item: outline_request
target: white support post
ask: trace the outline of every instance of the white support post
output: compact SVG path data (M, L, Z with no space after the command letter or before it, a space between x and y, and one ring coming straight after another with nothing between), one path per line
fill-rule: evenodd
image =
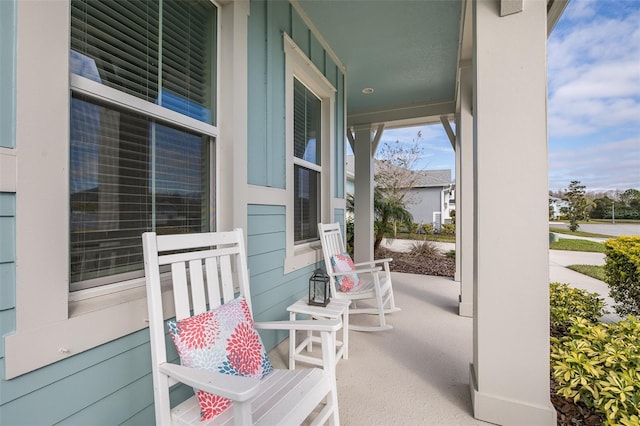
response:
M220 47L222 51L221 56L231 60L223 61L220 67L220 81L225 81L220 90L223 107L219 107L220 136L216 143L216 165L217 175L211 184L216 186L215 210L217 230L229 230L237 228L247 228L247 96L247 77L248 73L247 56L247 30L249 10L249 3L245 1L235 1L224 4L221 10L221 19L225 24L222 28Z
M364 262L373 259L373 247L374 239L373 226L374 220L373 207L374 169L372 145L372 130L371 126L362 126L355 129L355 141L354 145L355 165L355 195L354 216L356 219L354 225L354 258L355 262ZM379 129L380 136L383 129Z
M460 112L457 117L456 162L456 280L460 282L459 316L473 317L473 311L474 243L474 188L473 169L474 165L472 99L472 70L470 65L461 70L460 83Z
M475 206L474 253L475 270L474 291L474 349L470 380L474 414L476 418L496 424L556 425L556 413L550 401L549 388L549 285L547 193L548 165L546 122L547 111L546 102L547 77L546 72L546 2L529 1L522 12L500 18L494 0L474 0L474 44L473 55L474 89ZM507 211L500 194L508 194L510 203Z

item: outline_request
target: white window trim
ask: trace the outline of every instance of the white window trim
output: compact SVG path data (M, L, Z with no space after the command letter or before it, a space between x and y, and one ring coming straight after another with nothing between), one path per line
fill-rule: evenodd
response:
M293 165L299 160L295 160L293 146L293 108L294 78L296 78L311 90L322 102L321 193L321 207L320 216L322 221L328 221L332 216L332 205L333 179L332 166L334 157L335 135L335 98L336 90L312 62L288 35L284 33L285 67L285 83L286 159L285 164L289 165L286 171L286 181L287 195L285 204L286 210L286 256L284 262L284 274L288 273L322 261L322 251L319 241L301 244L294 244L294 203L293 190L294 186ZM312 168L317 169L315 164Z
M147 327L147 309L145 293L139 279L138 286L84 300L70 302L69 295L69 132L70 82L68 59L70 31L69 1L50 2L18 2L17 6L16 159L16 324L14 333L5 336L5 378L10 379L66 358ZM229 87L219 91L218 102L233 107L232 120L220 117L220 136L236 133L235 144L242 145L242 136L246 140L247 105L246 94L247 19L249 6L247 1L220 1L218 18L219 38L219 75L224 74ZM216 195L225 183L230 192L234 190L231 172L221 171L216 167ZM220 217L233 217L238 214L230 210L215 212ZM216 143L216 156L229 153ZM234 164L240 164L239 156L232 152ZM227 64L233 64L234 70L226 70ZM226 61L220 61L220 57L226 54Z

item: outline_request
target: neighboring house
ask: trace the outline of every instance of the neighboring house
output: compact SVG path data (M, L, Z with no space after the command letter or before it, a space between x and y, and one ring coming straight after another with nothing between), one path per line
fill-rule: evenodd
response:
M569 202L565 199L560 198L551 196L549 196L550 214L550 219L554 220L559 219L563 215L562 210L569 207Z
M538 213L547 201L546 96L546 44L548 35L566 5L566 0L332 1L153 0L145 1L58 0L54 1L2 0L0 4L0 421L2 425L69 424L154 425L150 355L140 238L142 231L185 232L245 229L255 320L287 319L286 306L306 294L308 279L321 262L316 222L345 222L345 143L350 143L357 158L370 158L385 126L443 123L456 150L456 214L461 315L475 316L469 378L474 416L495 423L555 424L555 412L549 400L548 263L545 244L535 244L549 229ZM372 165L364 160L354 167L356 201L355 260L372 250ZM506 215L496 193L509 193L513 214ZM181 386L172 392L172 402L181 400L192 390ZM281 334L264 338L269 350L287 336ZM509 238L494 239L498 229L509 229Z
M407 190L405 197L407 210L412 214L414 223L425 224L433 224L437 230L441 224L451 222L451 211L455 209L455 186L451 179L451 169L437 170L409 171L413 176L407 178L414 183L413 187ZM354 164L356 158L352 155L347 155L345 164L347 177L346 192L351 194L355 190L354 179ZM380 166L380 160L375 160L374 165L374 173Z
M437 231L443 223L451 223L451 211L455 209L455 205L454 184L451 180L451 169L443 170L427 170L416 173L420 176L416 179L414 186L408 190L406 197L408 201L407 208L413 216L414 222L422 224L432 223Z

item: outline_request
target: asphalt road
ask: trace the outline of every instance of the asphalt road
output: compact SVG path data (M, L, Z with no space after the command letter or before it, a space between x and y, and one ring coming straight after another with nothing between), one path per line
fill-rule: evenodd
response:
M594 233L611 236L632 235L640 236L640 224L616 223L617 224L594 223L589 223L587 224L580 224L579 231ZM568 228L568 224L564 223L552 223L552 227Z

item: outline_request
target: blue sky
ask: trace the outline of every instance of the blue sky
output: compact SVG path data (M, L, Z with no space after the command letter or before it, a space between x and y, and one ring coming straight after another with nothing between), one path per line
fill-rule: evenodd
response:
M572 180L579 180L590 191L640 189L640 0L572 0L548 40L548 96L549 190L566 189ZM418 129L422 132L424 156L417 167L431 169L455 168L455 156L442 125L385 130L381 142L404 141L410 142L417 137Z

